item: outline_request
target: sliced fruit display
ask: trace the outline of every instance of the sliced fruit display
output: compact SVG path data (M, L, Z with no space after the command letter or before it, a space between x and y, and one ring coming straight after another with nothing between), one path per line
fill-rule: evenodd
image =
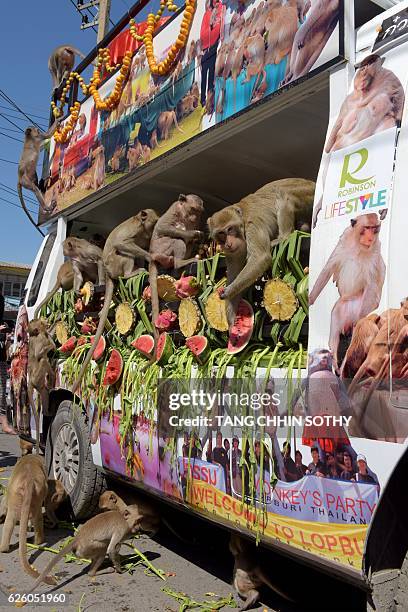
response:
M200 335L197 335L187 338L185 344L190 350L193 354L197 362L201 364L205 363L211 354L211 350L209 346L208 339L204 336Z
M85 318L81 325L81 333L84 334L94 334L97 328L97 326L92 317L88 317L86 318Z
M91 339L86 337L87 336L82 336L78 338L77 342L77 346L81 346L91 341Z
M222 332L228 331L228 324L226 312L226 301L221 299L217 290L216 289L208 298L205 307L205 312L206 318L208 323L212 328Z
M107 365L105 375L103 381L103 385L106 386L114 385L119 379L122 373L123 367L123 359L121 353L116 349L112 349Z
M93 354L93 360L98 361L103 357L106 347L106 343L105 339L102 335L98 342ZM92 340L93 342L93 337Z
M298 307L298 301L294 291L290 285L279 278L274 278L267 282L264 289L264 307L273 320L286 321L292 318Z
M92 299L94 294L94 286L92 282L88 281L83 285L83 286L80 291L80 293L82 300L85 305L88 305Z
M179 280L175 281L175 286L176 294L178 298L183 299L196 296L200 292L201 286L198 282L196 276L182 276Z
M163 365L167 363L174 351L174 345L172 340L170 336L165 332L160 334L160 335L157 341L156 350L156 360L159 365Z
M133 327L136 317L133 309L127 301L123 303L118 305L115 311L115 319L116 327L120 334L125 335L129 333Z
M62 321L60 321L56 324L55 331L55 335L60 345L62 345L67 342L70 336L69 330L67 325Z
M200 330L202 323L200 310L196 301L191 298L181 299L178 313L180 330L185 337L190 337L195 335Z
M154 339L152 335L144 334L132 342L131 345L135 348L141 353L147 357L149 357L153 354L154 348Z
M70 337L65 343L63 343L59 350L63 353L66 354L71 354L75 348L77 343L77 338L74 336Z
M177 314L169 309L161 311L158 317L154 322L155 327L161 332L168 331L174 328L176 324L177 320Z
M227 350L228 354L236 354L243 350L248 344L251 338L254 326L254 314L252 306L246 300L241 299L238 306L236 317L234 323L229 332L229 338Z
M167 302L177 301L179 298L177 297L175 284L176 280L172 276L168 275L160 275L157 279L157 286L158 294L159 298Z

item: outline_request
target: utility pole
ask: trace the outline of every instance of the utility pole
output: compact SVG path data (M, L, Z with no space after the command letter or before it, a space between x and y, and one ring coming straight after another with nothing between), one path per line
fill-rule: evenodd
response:
M100 0L99 3L98 26L97 43L101 42L107 33L109 26L109 20L111 5L111 0Z
M104 38L108 31L111 5L111 0L90 0L84 3L84 0L77 0L77 9L79 12L86 11L90 12L89 9L93 7L97 8L98 12L93 21L89 21L89 16L85 13L82 14L82 20L81 29L86 29L90 27L98 26L97 37L97 45Z

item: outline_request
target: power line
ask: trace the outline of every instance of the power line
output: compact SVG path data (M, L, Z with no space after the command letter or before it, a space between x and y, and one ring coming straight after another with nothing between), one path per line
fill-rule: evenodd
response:
M15 129L6 127L2 125L1 124L0 128L5 131L15 133L20 133L20 131Z
M5 159L4 158L0 158L0 162L8 163L11 164L15 165L19 165L19 162L14 161Z
M8 134L6 134L0 131L0 135L1 135L8 138L18 142L23 143L24 141L20 139L14 137Z
M19 198L17 190L12 188L4 183L0 182L0 189L4 190L5 191L11 195L14 195ZM32 197L30 196L26 196L26 199L31 202L38 205L38 201Z
M48 121L48 118L43 116L40 116L35 114L31 114L31 116L41 119L45 121ZM0 108L7 110L14 111L14 109L7 106L1 105L0 103Z
M9 123L15 127L22 132L24 132L24 129L20 126L15 123L9 119L8 119L6 115L0 112L0 116L2 117Z
M74 0L70 0L71 4L75 7L76 11L82 16L81 12L78 7ZM95 33L97 31L94 26L91 26ZM93 19L95 17L93 13L89 11L89 8L88 11L92 15Z
M0 197L0 200L8 204L17 208L18 208L24 212L21 206L21 205L15 203L11 201L4 198ZM30 210L32 209L26 209L28 210L32 213L34 214L38 214L38 211Z
M20 113L23 115L31 122L39 128L41 127L26 113L1 89L0 90L0 95L10 104Z

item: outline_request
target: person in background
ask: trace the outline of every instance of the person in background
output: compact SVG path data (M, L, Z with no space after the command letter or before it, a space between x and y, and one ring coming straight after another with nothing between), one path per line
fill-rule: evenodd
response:
M334 453L330 452L329 451L326 455L327 477L331 479L339 479L341 471L338 466L337 463Z
M213 450L212 455L212 462L217 464L221 466L224 471L226 490L228 494L228 476L227 471L228 461L227 452L222 445L222 435L219 430L216 435L216 446Z
M230 457L230 443L228 439L226 438L225 437L223 444L227 454L227 459L229 463Z
M345 469L341 472L340 477L341 480L349 480L347 481L353 480L354 474L354 472L351 455L346 450L343 455L344 459L344 463Z
M223 23L225 8L220 0L207 0L206 7L201 26L200 35L200 42L203 53L201 61L201 88L200 101L203 108L205 105L208 91L214 91L215 83L215 67L217 55L217 49L223 27Z
M2 289L0 289L0 324L4 323L3 322L5 305L5 299L3 295Z
M291 457L291 445L287 440L283 445L283 451L284 471L285 477L287 482L291 482L295 481L299 478L295 463Z
M241 495L242 493L242 472L241 468L240 463L242 452L239 448L239 441L237 437L232 438L231 463L231 470L233 489L234 493Z
M295 463L297 475L297 479L301 479L306 473L307 469L307 466L302 463L302 453L298 450L296 450L295 455Z
M378 479L377 482L374 477L370 474L368 470L367 461L365 456L360 453L357 457L357 461L358 471L354 475L352 480L361 483L375 484L379 487Z
M210 436L208 440L208 444L206 454L206 461L208 462L212 462L212 437Z
M321 477L325 477L326 473L326 469L324 464L319 458L319 449L315 446L311 448L312 462L308 466L306 474Z
M0 326L0 423L3 433L16 435L16 432L8 420L7 413L7 400L6 396L7 374L7 337L9 329L6 324L1 323ZM3 313L1 313L1 321L4 313L4 298L1 294L3 301ZM1 309L1 300L0 302L0 311Z

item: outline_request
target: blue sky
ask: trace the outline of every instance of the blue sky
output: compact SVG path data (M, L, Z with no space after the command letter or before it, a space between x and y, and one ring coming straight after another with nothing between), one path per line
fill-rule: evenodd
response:
M96 44L96 33L90 28L86 30L80 30L81 17L70 0L21 0L4 3L2 7L2 24L0 40L0 57L2 57L2 68L0 80L0 89L13 99L17 105L42 126L48 126L51 79L48 71L47 62L51 51L60 44L71 44L86 53ZM22 139L23 134L16 126L9 123L7 119L24 129L30 123L22 115L10 109L10 104L0 97L0 113L6 117L0 115L0 159L5 159L15 163L0 162L0 260L12 261L31 264L41 241L41 236L30 223L21 209L16 191L17 175L17 164L21 153L22 143L11 138ZM111 18L114 23L127 11L127 7L133 4L132 0L112 0ZM31 210L37 211L37 204L29 200L35 199L35 195L25 190L26 202Z

